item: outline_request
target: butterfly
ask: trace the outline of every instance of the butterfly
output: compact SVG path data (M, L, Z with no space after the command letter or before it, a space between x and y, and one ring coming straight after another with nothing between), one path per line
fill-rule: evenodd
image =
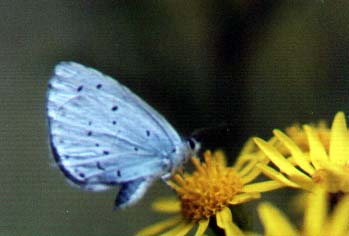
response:
M155 180L160 178L166 180L191 156L195 155L200 147L200 143L193 138L182 139L173 127L167 122L165 118L134 93L114 79L96 70L74 62L62 62L56 65L48 85L47 100L47 110L50 144L52 153L56 163L69 181L89 191L102 191L114 186L121 186L115 201L115 208L123 208L132 205L142 198L148 188Z

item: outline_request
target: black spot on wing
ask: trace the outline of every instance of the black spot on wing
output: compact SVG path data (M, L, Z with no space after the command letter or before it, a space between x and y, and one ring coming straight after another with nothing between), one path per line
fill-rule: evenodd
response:
M112 124L115 125L118 123L114 120L113 122L112 120Z
M110 109L113 111L114 111L118 110L118 106L116 105L115 105Z
M103 168L102 166L99 161L98 163L97 161L97 165L96 165L98 169L103 170L105 170L104 166Z
M102 85L101 84L97 84L96 87L97 89L101 89L102 87Z
M105 155L109 155L109 151L104 150L103 153Z
M150 131L148 130L146 130L146 134L148 138L150 135Z
M78 92L82 91L83 87L81 84L77 89L77 93Z
M92 135L92 131L88 131L87 136L91 136Z

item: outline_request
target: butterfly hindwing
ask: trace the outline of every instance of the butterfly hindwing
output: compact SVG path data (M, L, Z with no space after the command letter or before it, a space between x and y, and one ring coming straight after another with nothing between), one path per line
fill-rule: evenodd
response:
M59 166L71 181L87 189L95 191L105 189L110 185L126 183L144 178L148 180L166 174L168 162L168 154L179 145L182 141L177 133L163 117L131 91L113 79L93 69L71 62L65 62L57 65L49 83L47 107L51 146L56 160Z
M118 195L115 201L115 209L122 208L126 205L127 206L137 201L143 196L146 191L147 188L153 183L153 179L141 178L139 178L122 184Z

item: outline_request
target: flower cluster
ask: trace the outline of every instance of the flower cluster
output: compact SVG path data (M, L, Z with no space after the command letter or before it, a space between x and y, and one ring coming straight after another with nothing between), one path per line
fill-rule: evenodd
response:
M349 193L349 136L344 113L340 112L335 116L331 130L327 130L323 127L318 128L310 125L305 125L299 131L299 136L305 136L306 139L300 141L301 145L296 142L300 140L294 140L279 130L274 130L273 133L280 143L289 151L284 154L276 148L259 138L254 139L258 146L267 156L280 170L279 172L263 163L258 164L258 167L268 176L290 187L300 188L306 190L311 191L314 186L320 184L324 186L329 193Z
M176 198L166 198L155 201L152 207L159 212L173 214L173 216L163 221L145 228L136 234L140 236L167 235L185 236L192 232L196 236L204 235L211 226L221 230L221 234L229 236L238 235L251 235L253 229L247 232L241 229L234 220L232 216L232 206L255 200L261 199L262 193L283 188L297 189L304 191L301 200L304 204L304 220L300 231L289 221L285 215L270 203L266 202L260 203L257 208L260 219L265 230L264 235L333 235L340 236L349 235L349 136L344 113L338 111L330 128L323 122L301 126L294 125L282 131L277 129L273 131L274 136L267 141L256 137L247 142L233 165L227 165L226 157L222 151L205 151L202 162L194 156L191 160L196 169L191 173L176 174L168 183L176 193ZM258 178L263 174L264 178Z

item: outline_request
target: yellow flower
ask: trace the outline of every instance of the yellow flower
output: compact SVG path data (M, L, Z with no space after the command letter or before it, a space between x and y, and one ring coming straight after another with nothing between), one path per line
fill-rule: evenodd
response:
M254 139L258 146L265 154L280 170L279 172L264 163L257 164L264 174L273 179L277 180L287 186L310 190L316 185L320 184L325 186L327 191L331 193L349 193L349 133L346 124L345 116L343 112L338 112L335 117L330 131L329 129L327 133L324 127L319 128L308 125L304 125L303 130L299 129L299 135L305 135L308 148L304 148L304 141L303 145L299 145L295 139L288 136L279 130L274 130L273 132L277 139L289 152L281 151L281 148L266 142L259 138Z
M309 144L307 138L307 136L305 132L300 125L301 124L295 124L290 127L285 128L285 133L286 133L288 137L292 139L302 151L306 151L309 152ZM327 125L324 121L320 121L317 125L310 124L310 125L314 130L320 141L324 147L327 152L329 149L330 130ZM278 149L283 155L289 155L291 154L287 148L283 145L282 145L278 147Z
M228 205L234 205L260 198L261 192L273 190L282 186L278 181L268 181L257 183L251 183L258 175L255 170L254 165L250 165L246 155L241 155L245 158L238 160L239 166L227 166L225 157L222 152L215 152L213 155L208 151L204 153L204 162L202 163L196 158L191 159L196 169L192 174L175 175L169 184L176 192L179 198L174 200L166 199L155 202L153 206L156 211L170 213L178 213L174 217L148 227L137 233L140 236L146 236L155 235L170 236L175 235L180 236L185 235L195 227L198 226L196 230L195 236L203 235L209 224L210 218L215 217L217 226L225 231L225 235L229 236L236 235L243 235L242 231L234 224L231 211ZM246 149L242 154L247 154Z
M297 235L304 236L344 236L349 235L349 195L345 196L336 206L330 215L328 213L328 208L327 204L329 199L327 199L328 195L323 187L316 187L313 192L308 194L307 198L302 230L300 231L296 229L285 216L282 212L269 203L261 203L258 207L258 212L265 230L265 236L277 236L281 235L286 236L293 236Z

